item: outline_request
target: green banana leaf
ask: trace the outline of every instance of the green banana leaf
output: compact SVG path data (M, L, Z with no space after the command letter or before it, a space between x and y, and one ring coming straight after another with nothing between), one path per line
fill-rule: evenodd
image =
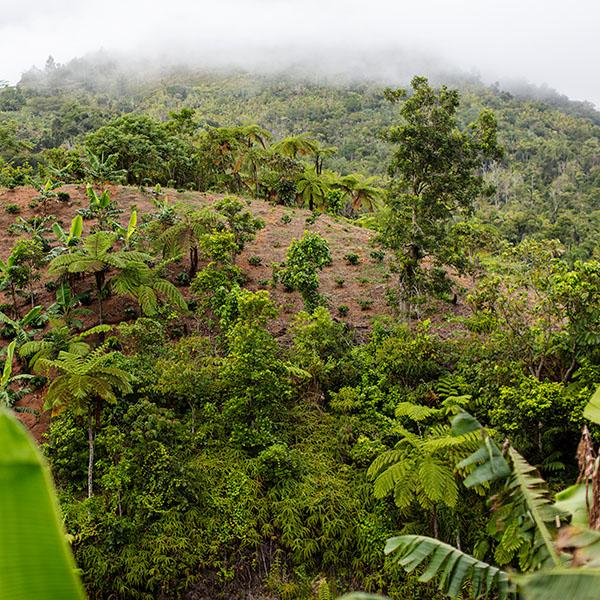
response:
M588 491L588 500L591 505L591 486L586 486L585 483L579 483L571 486L561 491L555 495L555 502L554 507L560 512L566 513L571 515L571 524L587 527L589 520L586 499L586 487Z
M588 419L595 423L600 424L600 385L586 406L583 415Z
M515 576L523 600L597 600L600 596L600 570L580 568L578 569L559 568L555 569L545 569L526 576Z
M0 600L84 600L85 594L75 570L75 564L66 540L49 470L36 444L22 425L10 411L0 408Z

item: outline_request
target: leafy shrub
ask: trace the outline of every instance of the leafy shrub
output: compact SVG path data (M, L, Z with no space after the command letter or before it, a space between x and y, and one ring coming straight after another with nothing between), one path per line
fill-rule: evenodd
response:
M336 277L334 281L335 281L337 287L343 287L345 283L345 279L341 277Z
M360 261L360 258L358 254L354 253L349 253L344 256L344 260L346 260L347 264L354 266L358 265Z
M11 203L13 204L7 204L5 207L5 211L9 214L17 214L20 212L20 208L17 204Z
M373 301L369 299L358 299L356 300L362 311L366 311L370 309L372 307Z
M301 463L300 456L295 452L290 450L287 444L283 443L276 443L261 451L257 457L257 469L258 473L265 481L271 485L281 483L293 478L297 478L301 471Z
M379 263L383 262L383 261L385 257L385 251L381 250L374 250L370 252L370 256L374 261Z
M349 310L349 306L345 305L341 305L337 307L338 314L342 317L344 317L348 315L350 308Z
M320 304L321 299L318 293L319 283L318 272L325 266L331 263L331 254L326 240L316 233L306 232L300 240L293 240L287 252L285 266L280 273L281 281L288 290L297 290L301 293L306 309L311 310Z
M259 267L262 263L262 259L260 256L254 255L248 258L248 263L252 266Z
M283 214L281 218L281 222L284 224L289 224L292 220L291 216L287 214Z

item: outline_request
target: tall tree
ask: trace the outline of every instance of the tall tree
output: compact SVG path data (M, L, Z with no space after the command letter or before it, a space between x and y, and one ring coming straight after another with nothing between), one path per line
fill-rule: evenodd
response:
M392 178L388 195L386 216L383 222L383 239L391 247L400 252L406 274L412 276L426 255L441 261L449 224L453 218L471 211L475 199L481 194L488 194L493 191L484 182L483 173L489 161L498 160L503 154L497 143L497 125L493 113L488 110L482 111L476 120L463 129L459 128L457 114L460 99L458 91L443 86L435 91L424 77L415 77L412 81L412 93L409 97L404 90L386 90L386 97L392 102L403 101L400 110L401 122L391 128L387 134L387 140L396 146L389 168L389 174Z

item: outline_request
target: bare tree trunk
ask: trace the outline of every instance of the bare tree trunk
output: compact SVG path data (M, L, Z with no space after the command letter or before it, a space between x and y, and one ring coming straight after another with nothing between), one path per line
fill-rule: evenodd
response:
M94 412L92 407L90 407L88 418L88 449L89 453L88 458L88 498L93 497L93 472L94 458L95 442L94 419Z
M15 287L13 283L11 283L11 295L13 303L13 314L16 319L20 316L17 303L16 292Z
M95 273L97 292L99 319L99 323L102 324L103 322L103 311L102 296L104 288L105 274L103 271L100 271Z

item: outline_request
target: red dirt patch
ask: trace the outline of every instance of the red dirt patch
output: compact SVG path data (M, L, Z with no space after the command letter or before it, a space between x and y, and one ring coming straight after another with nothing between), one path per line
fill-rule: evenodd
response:
M322 214L312 224L310 212L304 209L276 206L260 200L247 201L252 213L264 219L266 226L246 248L237 261L247 277L247 287L252 290L267 289L276 303L281 307L280 318L272 325L275 335L283 335L291 318L304 306L298 292L287 293L281 285L272 286L272 265L284 260L286 251L293 238L300 238L306 230L317 232L329 242L333 262L321 272L321 291L333 316L359 330L368 330L374 315L391 314L384 298L389 272L387 256L383 262L377 262L370 257L375 232L353 225L344 219ZM42 208L29 206L38 193L29 187L0 192L0 258L5 259L18 239L26 236L10 234L10 227L18 216L28 219L34 216L42 216ZM136 187L107 186L113 200L124 211L120 221L126 224L132 207L138 208L138 216L155 211L152 194ZM71 197L68 201L49 200L46 211L66 229L78 209L88 206L84 185L67 185L60 189ZM21 414L22 419L38 439L46 430L50 418L42 411L43 393L39 391L23 399L22 404L40 411L40 416ZM209 205L224 196L185 191L163 190L171 201L196 206ZM113 297L104 302L105 323L117 323L125 319L125 309L136 305L131 301ZM48 305L55 301L54 292L48 292L43 285L49 279L43 274L41 280L36 283L36 304ZM443 314L460 314L464 309L444 305L444 309L434 316L441 332L449 326ZM349 252L359 255L359 265L350 265L344 258ZM79 283L77 293L94 287L90 278ZM8 214L5 209L8 204L18 205L19 215ZM340 317L337 310L342 305L349 306L348 316ZM93 314L84 325L89 326L96 324L96 318ZM260 257L260 264L252 265L248 262L251 257ZM84 232L88 232L93 222L84 221ZM27 301L23 299L22 314L27 311Z

